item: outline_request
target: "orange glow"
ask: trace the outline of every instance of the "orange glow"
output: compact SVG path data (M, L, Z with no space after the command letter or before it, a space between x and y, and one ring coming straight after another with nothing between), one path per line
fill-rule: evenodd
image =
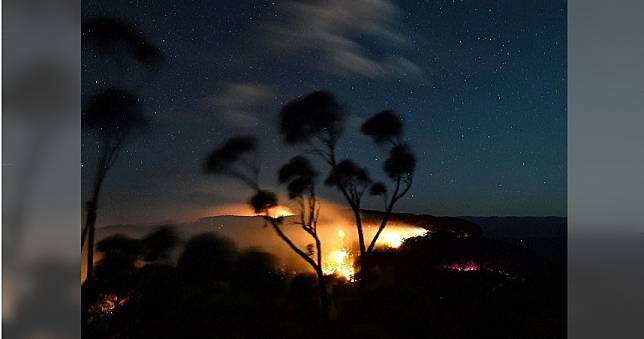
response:
M344 249L335 250L331 251L327 257L323 270L325 274L330 275L336 274L350 281L354 281L355 272L353 267L353 263L351 259L351 255L348 250Z
M402 244L404 240L410 238L418 236L422 236L426 234L427 230L417 227L411 227L389 226L384 229L378 240L378 244L386 247L393 248L399 248Z
M342 277L351 282L355 281L354 256L347 245L351 240L348 233L343 228L339 228L334 234L337 238L328 239L325 243L330 248L325 256L325 260L323 264L323 272L328 275L337 275ZM403 225L391 225L384 229L377 242L377 246L388 248L398 248L403 244L404 240L412 237L425 235L428 230L418 227ZM374 237L376 228L366 228L366 235Z
M339 229L337 233L340 248L332 250L327 254L324 262L323 269L324 274L331 275L335 274L344 278L349 281L353 282L354 280L355 271L353 267L353 262L350 251L345 248L344 239L346 235L343 229Z
M218 216L256 216L261 215L254 212L250 206L246 204L228 204L215 207L209 213L209 215ZM274 218L292 216L294 214L290 208L282 205L278 205L268 210L268 216Z
M291 209L285 206L276 206L274 207L269 209L267 215L272 218L286 217L294 215L294 214Z
M476 271L481 270L481 266L477 263L471 260L465 263L456 263L447 265L443 265L439 266L439 268L448 270L457 271L462 271L466 272L471 271Z
M93 305L91 307L92 312L96 313L105 314L112 314L117 307L124 305L128 297L120 298L115 294L111 293L109 294L100 294L97 302Z

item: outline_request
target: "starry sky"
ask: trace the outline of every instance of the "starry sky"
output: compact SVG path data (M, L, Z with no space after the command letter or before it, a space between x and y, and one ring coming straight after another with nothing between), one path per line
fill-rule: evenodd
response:
M82 52L82 101L109 85L123 86L138 94L152 123L149 131L131 140L106 178L101 199L98 224L183 221L209 215L217 205L245 202L251 192L227 178L205 176L201 166L209 151L234 134L256 134L261 142L262 184L278 191L275 174L278 167L301 150L284 146L277 132L277 118L281 107L290 100L318 89L332 91L350 114L347 131L339 143L340 158L349 157L368 167L373 178L382 178L383 152L358 133L361 122L376 113L389 108L403 116L406 140L414 146L418 161L413 189L396 207L398 211L456 216L516 215L521 216L566 215L566 2L562 0L520 1L456 1L331 0L327 1L145 1L83 1L83 20L104 15L128 21L160 48L165 60L154 70L137 67L136 63L114 64L84 45ZM96 144L91 134L84 131L82 149L83 200L87 200L94 176ZM341 201L339 194L325 187L321 192L326 199ZM381 199L372 199L364 207L380 208Z

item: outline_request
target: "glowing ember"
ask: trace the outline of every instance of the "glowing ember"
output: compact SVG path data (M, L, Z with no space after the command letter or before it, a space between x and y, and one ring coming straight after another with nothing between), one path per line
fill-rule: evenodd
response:
M442 265L438 268L445 269L455 271L477 271L481 269L480 265L475 262L471 260L464 264L463 264L458 263L446 265Z
M100 294L97 302L91 308L93 312L97 313L108 314L112 314L115 309L119 306L124 305L127 300L127 297L118 299L120 298L115 294L112 293L108 294Z

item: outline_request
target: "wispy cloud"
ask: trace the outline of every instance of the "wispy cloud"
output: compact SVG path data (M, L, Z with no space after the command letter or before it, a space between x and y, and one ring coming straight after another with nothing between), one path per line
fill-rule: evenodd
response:
M390 0L330 0L301 2L289 1L282 5L286 18L279 22L266 24L264 28L268 35L269 44L278 50L314 54L317 66L324 71L342 76L357 76L370 78L400 76L417 77L423 75L423 70L410 60L394 52L377 55L365 45L364 41L370 39L389 46L393 50L398 50L409 44L409 39L398 30L401 23L399 10Z
M206 99L209 106L218 113L223 120L234 127L250 127L258 125L260 121L256 110L261 105L271 100L274 94L273 90L269 85L250 83L228 83L219 90L219 93Z

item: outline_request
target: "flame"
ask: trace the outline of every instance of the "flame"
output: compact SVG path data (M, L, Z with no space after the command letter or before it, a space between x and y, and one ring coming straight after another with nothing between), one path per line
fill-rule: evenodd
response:
M256 213L249 205L245 204L227 204L225 205L221 205L214 208L208 213L209 215L220 216L224 215L241 216L253 216L264 215ZM293 212L289 207L282 205L277 206L273 207L268 210L268 216L274 218L291 216L295 214Z
M338 229L337 235L340 240L340 248L330 251L326 257L323 269L324 274L331 275L335 274L340 276L351 282L354 282L355 271L353 265L353 261L351 257L351 254L344 244L344 239L346 235L345 231L342 229Z
M347 249L342 248L342 249L331 251L327 257L326 263L324 264L323 271L325 274L330 275L336 274L343 277L349 281L354 281L355 270L354 270L352 261L350 260L351 256Z
M386 246L393 248L397 248L401 246L403 242L403 238L400 234L394 233L390 233L386 234L382 234L382 240Z
M328 275L337 275L343 277L351 282L355 281L354 257L346 245L347 240L347 234L344 229L340 228L336 232L337 239L329 243L332 249L325 256L325 260L323 266L323 272ZM428 230L418 227L403 226L397 225L393 225L387 227L381 234L377 243L378 245L390 248L399 248L406 239L417 236L425 235Z
M91 306L91 310L96 313L107 314L112 314L116 308L125 304L128 298L127 297L119 298L119 296L113 293L106 294L102 293L99 296L98 300L95 304Z
M277 218L290 216L294 215L294 214L291 209L285 206L283 206L279 205L269 209L267 215L272 218Z
M417 227L398 227L394 226L390 227L388 225L388 228L384 229L378 240L378 243L386 247L393 248L399 248L402 244L404 240L413 237L426 235L428 231L425 229Z
M342 229L339 229L338 232L338 236L339 238L343 238L347 235L346 234Z

